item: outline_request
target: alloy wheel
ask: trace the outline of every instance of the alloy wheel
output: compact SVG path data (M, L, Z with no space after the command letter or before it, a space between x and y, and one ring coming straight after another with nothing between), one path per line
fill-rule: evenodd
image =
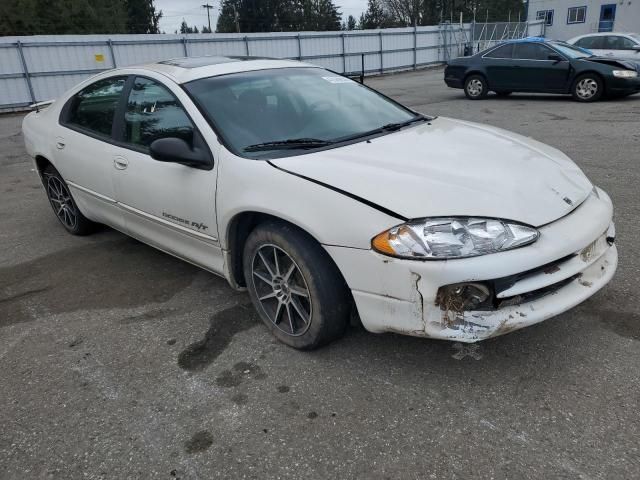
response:
M48 197L56 215L61 222L70 230L74 230L78 223L78 212L67 186L60 179L55 176L49 175L47 178L47 191Z
M282 249L272 244L261 245L254 255L251 266L253 281L259 303L269 320L280 330L284 333L291 336L299 336L304 334L311 324L312 310L310 291L299 267L293 259Z
M582 99L588 100L595 96L598 90L598 84L595 79L589 78L584 78L578 82L576 88L576 92L578 96Z
M470 95L475 97L481 95L484 87L482 82L478 79L474 79L470 80L467 86L467 90Z

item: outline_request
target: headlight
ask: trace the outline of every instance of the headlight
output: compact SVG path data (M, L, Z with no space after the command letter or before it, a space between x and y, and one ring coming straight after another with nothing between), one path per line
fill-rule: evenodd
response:
M629 70L614 70L613 73L614 77L623 78L635 78L639 75L637 71Z
M431 260L462 258L500 252L533 243L538 239L539 233L536 229L525 225L497 219L466 217L459 218L431 218L411 221L392 228L374 237L372 241L372 247L377 252L396 257Z

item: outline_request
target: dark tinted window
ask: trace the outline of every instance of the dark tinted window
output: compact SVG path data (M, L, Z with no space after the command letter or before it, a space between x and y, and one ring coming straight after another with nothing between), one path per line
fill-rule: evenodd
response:
M111 136L113 120L116 107L124 86L126 77L119 77L117 78L111 78L99 81L87 87L73 97L66 120L67 123L84 128L92 132L107 136Z
M517 43L514 47L513 59L518 59L541 60L547 60L550 53L554 53L548 48L541 44L533 43Z
M181 138L192 146L194 129L193 125L178 101L170 91L153 80L142 78L136 78L128 98L125 116L125 141L138 146L147 147L154 141L161 138L172 137Z
M605 49L620 50L631 50L636 45L633 41L627 38L620 36L605 36Z
M582 48L591 49L603 49L603 46L605 37L601 36L593 36L589 37L585 37L577 41L575 45Z
M492 51L485 55L485 57L494 58L512 58L512 55L514 44L507 44L502 46L501 46Z

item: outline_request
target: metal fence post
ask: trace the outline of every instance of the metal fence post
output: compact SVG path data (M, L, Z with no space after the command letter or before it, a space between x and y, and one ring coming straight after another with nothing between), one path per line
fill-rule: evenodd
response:
M187 38L185 37L182 38L183 48L184 56L186 57L190 56L188 54L187 42Z
M382 73L384 72L383 61L383 35L382 30L379 31L380 51L380 73Z
M17 46L23 69L24 76L26 80L31 100L31 103L36 103L34 92L30 76L22 47L22 43L18 39Z
M346 73L346 53L345 34L343 33L341 34L342 42L342 57L343 69L343 73Z
M112 40L109 38L107 41L107 45L111 56L112 64L113 68L117 68L117 64L116 59L114 52Z
M302 43L300 33L297 34L298 50L298 60L302 60Z
M416 70L417 68L417 25L414 24L414 29L413 33L414 39L413 37L414 42L413 43L413 69Z
M246 54L247 57L250 56L249 43L249 41L248 36L244 36L244 38Z

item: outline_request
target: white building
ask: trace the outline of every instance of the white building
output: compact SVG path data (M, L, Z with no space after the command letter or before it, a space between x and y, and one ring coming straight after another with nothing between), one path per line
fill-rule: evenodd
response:
M551 39L566 40L578 35L595 32L640 32L640 0L528 0L528 22L542 19L546 20L546 37Z

